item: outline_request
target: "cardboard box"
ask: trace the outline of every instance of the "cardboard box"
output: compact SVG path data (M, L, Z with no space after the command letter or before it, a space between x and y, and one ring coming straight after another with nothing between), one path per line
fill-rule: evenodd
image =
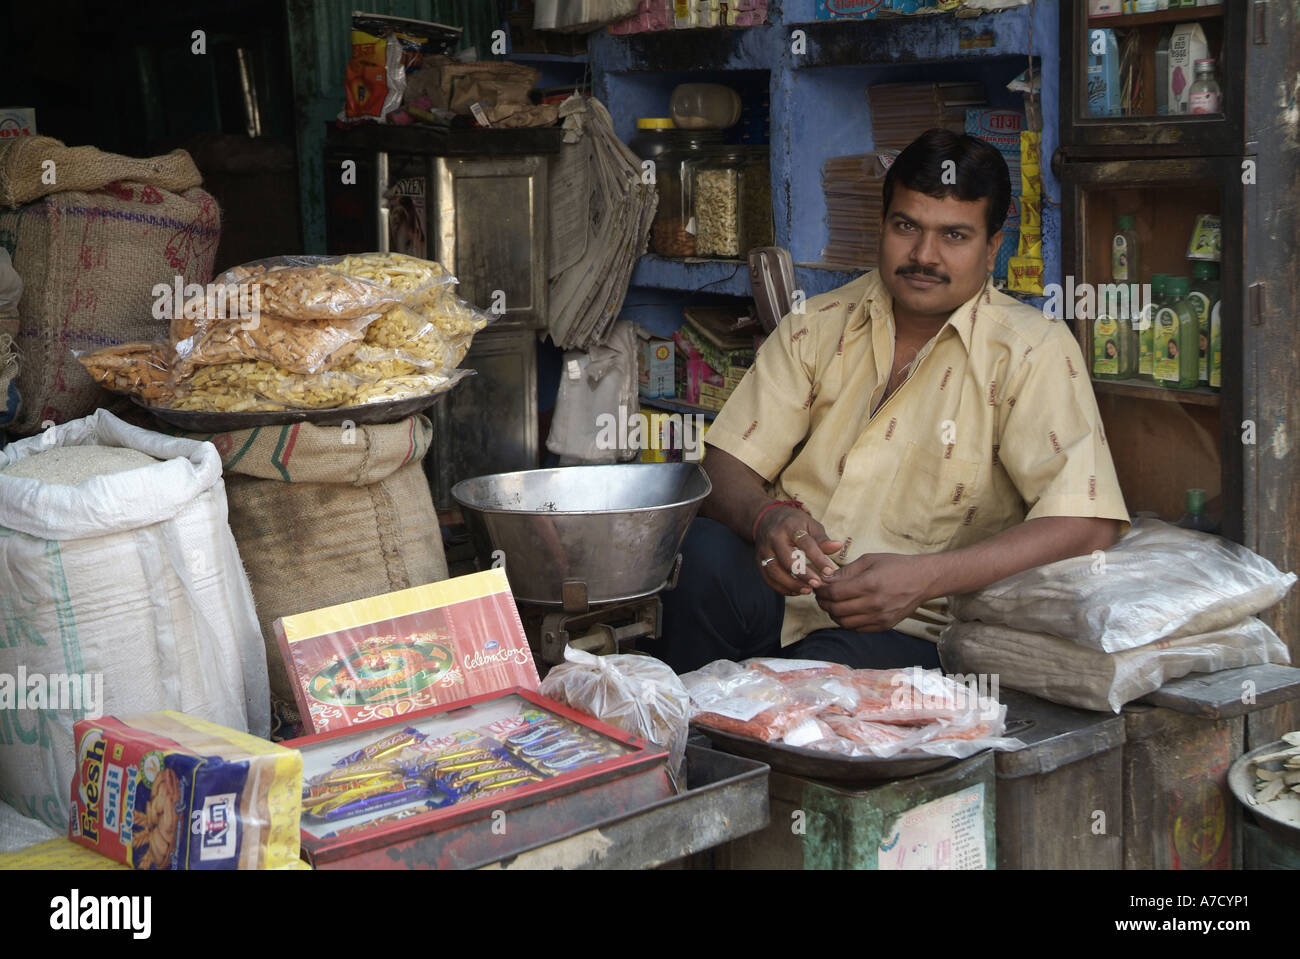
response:
M1184 23L1175 26L1169 45L1168 106L1170 114L1187 114L1189 110L1190 87L1194 81L1195 60L1208 58L1208 44L1200 23Z
M676 394L676 363L675 346L672 340L653 338L642 340L640 344L639 389L640 395L649 398L674 398Z
M504 569L493 569L279 619L273 623L303 721L319 733L508 688L536 689L540 681Z

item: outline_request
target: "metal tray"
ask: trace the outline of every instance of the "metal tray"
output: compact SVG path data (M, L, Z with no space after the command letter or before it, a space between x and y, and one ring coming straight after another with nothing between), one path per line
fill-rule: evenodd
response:
M765 828L770 822L768 769L765 765L689 742L686 751L687 787L682 793L625 814L589 823L580 830L555 836L504 857L495 853L479 867L506 869L635 869L655 867L713 847Z
M132 401L160 420L188 432L203 433L221 433L261 427L285 425L304 422L322 426L341 426L347 420L356 425L375 425L395 422L434 406L449 390L388 402L320 410L295 410L256 412L207 412L175 410L145 406L132 396Z
M766 742L709 727L697 727L692 724L692 729L708 737L718 749L767 764L774 771L809 779L845 785L877 784L930 772L961 761L955 757L910 754L885 759L873 757L840 757L816 750Z
M1274 802L1261 804L1254 803L1255 790L1254 786L1255 778L1250 771L1250 761L1256 756L1291 748L1289 744L1281 739L1251 751L1238 758L1229 769L1227 781L1230 790L1241 805L1252 814L1263 829L1290 846L1300 848L1300 799L1293 793ZM1280 760L1265 764L1265 768L1282 768ZM1292 816L1284 815L1288 809L1294 812Z

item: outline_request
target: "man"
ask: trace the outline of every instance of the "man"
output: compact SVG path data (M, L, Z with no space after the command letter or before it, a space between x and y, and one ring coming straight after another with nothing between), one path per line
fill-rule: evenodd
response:
M705 465L714 487L685 539L679 586L664 594L663 639L647 648L681 672L717 659L780 655L840 662L859 668L939 665L934 641L948 621L946 596L977 589L1024 569L1110 547L1129 525L1083 356L1068 326L993 289L990 281L1010 193L1008 169L998 152L979 139L932 129L899 154L884 182L879 268L784 317L708 432Z

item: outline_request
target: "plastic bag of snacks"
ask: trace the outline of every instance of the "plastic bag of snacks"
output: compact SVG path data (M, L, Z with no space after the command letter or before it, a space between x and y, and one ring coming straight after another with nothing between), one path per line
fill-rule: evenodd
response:
M720 660L681 677L691 696L694 709L691 723L769 742L830 752L847 757L873 756L886 759L903 753L965 757L985 748L1019 749L1021 742L1004 737L1006 707L953 677L918 668L883 670L851 670L841 665L802 660L758 659L739 664Z
M229 269L201 296L192 296L172 319L170 344L132 343L77 357L97 382L111 390L135 395L148 406L203 412L232 412L328 409L436 394L452 387L467 371L456 372L475 334L492 319L455 295L455 279L437 263L401 254L374 253L334 257L276 257Z
M598 656L570 647L565 650L566 662L553 668L539 687L540 694L669 749L670 769L675 775L680 771L689 730L690 696L680 679L666 664L650 656L634 654Z

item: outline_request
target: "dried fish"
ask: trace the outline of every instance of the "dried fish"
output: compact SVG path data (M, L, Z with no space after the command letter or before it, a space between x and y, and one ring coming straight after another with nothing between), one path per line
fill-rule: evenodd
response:
M1267 783L1264 788L1260 790L1257 797L1260 803L1265 803L1270 802L1275 799L1285 791L1286 787L1285 783L1281 780L1274 780Z

